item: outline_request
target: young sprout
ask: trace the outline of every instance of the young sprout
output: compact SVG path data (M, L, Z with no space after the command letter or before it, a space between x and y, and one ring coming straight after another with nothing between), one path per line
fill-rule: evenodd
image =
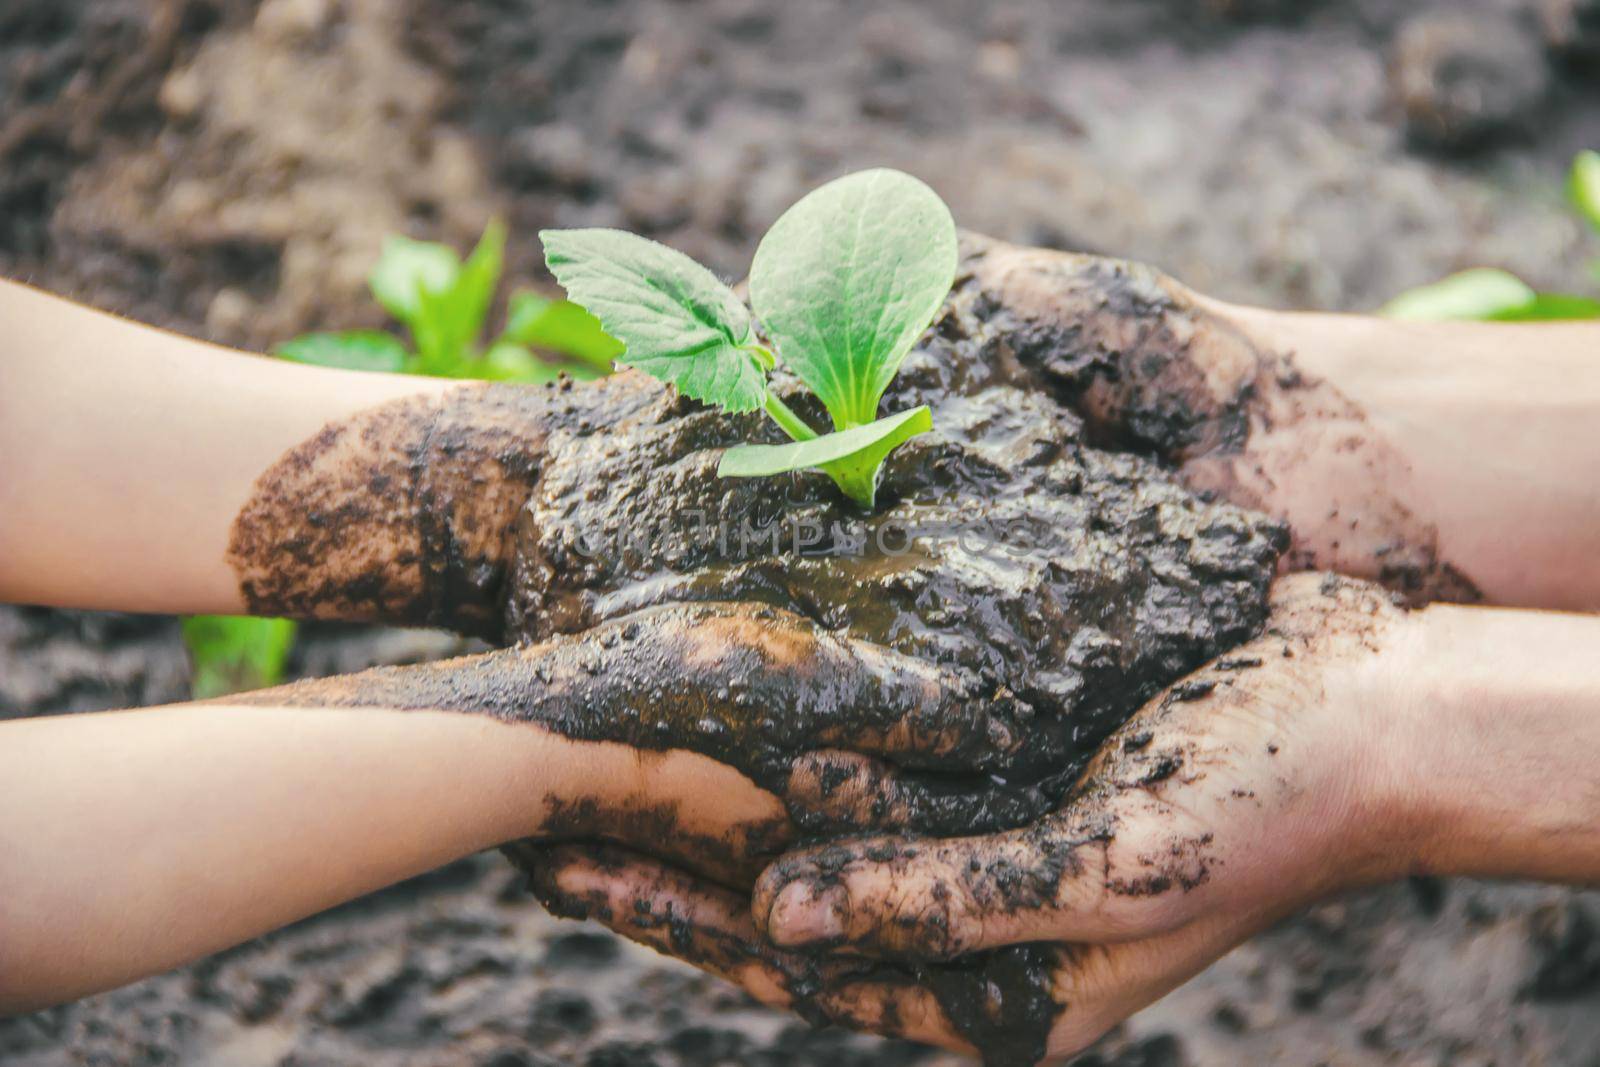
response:
M759 243L748 284L756 318L731 289L688 256L639 236L610 229L542 231L547 263L572 300L590 312L626 348L617 362L643 370L685 395L733 414L761 409L794 441L791 445L740 445L723 454L718 473L726 477L757 477L812 468L826 472L852 501L872 509L883 462L896 446L933 427L926 405L878 418L879 402L905 357L941 306L954 280L957 257L955 225L943 201L923 182L896 170L876 169L848 175L812 191L784 213ZM766 377L776 359L758 335L756 319L787 367L821 400L832 421L832 432L820 435L771 391Z

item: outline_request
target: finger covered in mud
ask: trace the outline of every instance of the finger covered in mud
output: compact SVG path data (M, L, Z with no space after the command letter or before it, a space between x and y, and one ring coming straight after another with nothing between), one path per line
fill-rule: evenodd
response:
M764 1004L793 1010L818 1023L833 1023L971 1052L971 1048L952 1028L936 1001L911 973L876 961L785 952L759 935L750 919L747 897L700 881L677 870L622 849L595 845L529 845L512 848L512 857L528 874L530 888L551 913L567 918L592 919L630 939L690 963L738 985Z
M1103 257L1012 245L967 233L962 242L962 266L946 313L969 320L964 332L1003 336L1015 359L1047 390L1085 418L1091 441L1111 449L1140 451L1176 464L1190 457L1238 443L1246 429L1245 407L1263 355L1233 324L1206 314L1191 291L1148 265Z
M782 793L797 828L809 839L890 830L921 834L949 833L954 826L976 832L993 831L1023 824L1053 809L1062 788L1054 779L1013 781L992 775L927 774L898 767L886 760L847 750L831 749L803 754L793 762L790 777Z
M1192 898L1227 860L1231 831L1248 832L1263 809L1281 810L1291 793L1314 791L1311 775L1339 775L1342 754L1330 744L1321 746L1321 770L1305 769L1288 781L1289 751L1309 747L1330 685L1384 647L1405 613L1391 593L1371 584L1325 574L1285 578L1273 594L1274 612L1262 635L1170 687L1110 736L1051 816L1011 832L937 840L884 835L838 842L789 853L765 871L754 894L755 921L780 945L866 948L891 955L944 960L982 949L1037 940L1120 940L1158 935L1191 918L1203 902ZM1230 809L1244 804L1251 817L1242 823ZM1284 753L1282 772L1261 765Z
M1022 247L967 234L961 272L946 311L945 333L989 339L988 348L1002 347L1035 383L1084 418L1088 440L1104 448L1151 456L1175 471L1196 491L1287 520L1294 543L1284 565L1291 570L1335 570L1379 581L1418 604L1435 601L1476 602L1482 593L1442 549L1438 528L1417 505L1410 463L1365 411L1332 383L1302 370L1294 355L1257 338L1222 304L1207 300L1146 265L1088 255Z

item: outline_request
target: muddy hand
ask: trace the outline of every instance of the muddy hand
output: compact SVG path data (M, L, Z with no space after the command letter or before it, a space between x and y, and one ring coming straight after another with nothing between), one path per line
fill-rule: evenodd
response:
M597 920L621 935L689 963L737 985L767 1006L794 1011L814 1024L829 1023L971 1052L975 1048L953 1031L921 975L924 968L858 955L831 955L780 949L758 932L752 920L748 893L729 890L633 851L602 845L562 845L527 849L517 857L526 864L535 893L552 913L571 918Z
M763 863L797 836L893 828L927 832L954 825L1012 826L1048 809L1049 799L1026 785L1011 786L970 769L1021 744L1015 704L1003 694L985 696L952 675L898 653L829 633L788 613L755 605L702 604L647 610L570 637L431 664L379 669L249 694L239 700L267 704L454 710L534 725L576 741L627 745L654 759L658 753L691 753L722 769L745 810L764 814L724 833L716 829L719 810L708 796L689 826L680 823L678 797L652 799L648 784L624 798L603 790L594 798L561 798L545 838L616 840L674 858L731 885L748 888Z
M1342 579L1305 574L1280 581L1266 633L1166 691L1110 738L1060 811L1020 831L947 840L873 837L802 850L778 861L761 877L753 908L756 925L771 937L776 961L825 947L891 963L914 974L914 986L846 970L821 983L831 1017L959 1048L977 1045L994 1064L1018 1065L1074 1052L1279 916L1339 888L1394 876L1399 853L1363 807L1389 709L1372 697L1391 650L1402 640L1407 617L1380 590ZM740 915L681 908L678 938L630 927L630 909L659 916L675 899L698 900L690 886L663 880L645 861L619 866L569 856L553 877L572 892L604 895L614 927L682 954L704 939L743 945ZM722 960L712 968L762 990L754 974Z
M970 235L964 241L963 267L943 319L927 342L936 354L948 349L951 358L1019 365L1023 377L1085 417L1091 440L1105 447L1150 455L1175 468L1189 487L1288 521L1294 544L1284 563L1292 570L1331 570L1380 581L1416 602L1479 599L1471 581L1441 555L1438 529L1416 505L1409 460L1363 408L1333 384L1304 369L1273 327L1282 316L1210 301L1144 264L1005 244Z
M609 425L645 400L632 381L583 384L565 380L542 387L475 383L393 400L330 423L318 434L292 448L258 478L249 499L234 521L227 557L251 613L436 626L495 639L502 630L501 598L516 513L524 505L544 466L548 436L555 432L583 434Z

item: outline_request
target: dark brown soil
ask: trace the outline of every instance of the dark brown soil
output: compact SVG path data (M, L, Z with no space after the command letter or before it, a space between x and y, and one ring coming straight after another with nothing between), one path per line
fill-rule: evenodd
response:
M1092 447L1080 418L1053 398L1049 346L1037 344L1023 364L1001 296L978 285L970 265L988 246L975 238L951 301L906 363L888 401L890 411L931 404L935 430L899 448L886 465L874 513L865 516L815 472L756 480L718 478L720 449L751 438L782 437L757 414L735 420L678 400L653 382L631 374L604 383L602 392L652 395L653 404L604 404L634 411L597 433L554 433L542 477L520 517L508 608L510 633L533 643L670 603L734 601L766 605L944 668L975 710L1003 699L1007 750L953 754L951 769L1069 783L1102 739L1156 692L1214 656L1254 635L1265 618L1267 589L1288 538L1284 527L1255 513L1199 499L1148 458ZM738 731L730 746L759 762L759 749L805 723L786 722L781 729ZM640 706L660 708L674 677L639 678ZM817 423L816 401L787 380L777 385L786 402ZM938 833L975 832L959 818ZM798 696L782 701L800 715Z
M535 227L614 223L662 237L735 277L767 222L814 182L860 165L898 164L931 180L964 225L1010 239L1148 259L1208 293L1277 305L1359 310L1459 266L1505 265L1544 287L1572 288L1591 247L1558 198L1570 152L1599 142L1594 5L1585 0L1322 0L1316 3L1156 0L1023 0L1002 4L771 4L750 0L478 3L269 0L263 4L18 0L0 9L0 270L150 321L234 343L264 345L309 326L376 322L360 293L380 234L394 229L466 243L495 210L513 220L519 273L536 281ZM543 916L497 859L477 859L341 909L204 963L51 1012L0 1022L0 1061L25 1067L65 1064L678 1065L950 1064L943 1054L803 1028L648 952ZM1594 893L1422 881L1326 905L1250 943L1130 1022L1083 1062L1125 1065L1546 1063L1587 1067L1600 1045ZM0 615L0 715L168 700L182 692L183 663L170 623L6 609ZM1439 10L1494 20L1507 46L1481 63L1517 93L1462 93L1402 109L1396 45L1406 23ZM302 653L301 668L322 673L458 647L431 637L322 633ZM1487 133L1418 150L1406 118L1463 99L1493 106Z

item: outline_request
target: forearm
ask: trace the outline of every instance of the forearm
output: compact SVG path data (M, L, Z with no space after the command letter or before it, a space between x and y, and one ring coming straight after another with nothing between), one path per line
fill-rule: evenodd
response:
M398 376L322 370L259 359L105 315L15 284L0 283L0 601L166 612L238 612L246 607L239 580L227 558L233 525L263 472L284 454L340 418L403 397L437 395L448 383Z
M0 726L0 781L6 782L0 813L0 1013L53 1003L155 973L537 827L546 790L559 791L569 769L549 757L546 736L481 719L447 714L190 706L26 721Z
M624 387L542 388L330 370L255 358L107 316L23 287L0 284L0 600L136 611L268 614L441 626L492 637L500 628L500 596L515 516L537 480L549 431L605 423L648 394Z
M1387 820L1410 845L1413 871L1578 883L1600 882L1600 618L1561 614L1446 607L1440 605L1409 619L1400 675L1403 696L1394 703L1395 727L1383 755Z
M1357 316L1241 312L1250 331L1287 356L1298 373L1328 382L1361 413L1361 426L1341 421L1301 471L1304 486L1284 485L1276 490L1296 511L1301 528L1320 531L1325 564L1366 574L1358 558L1366 539L1355 521L1372 498L1388 493L1404 507L1413 527L1436 539L1436 553L1491 603L1568 610L1600 609L1600 557L1593 551L1600 536L1600 324L1408 323ZM1370 430L1386 448L1355 450L1347 445Z
M603 824L605 811L672 811L686 830L741 818L782 818L774 802L728 768L685 753L641 754L622 745L569 741L530 724L506 724L478 714L380 709L186 705L15 722L0 727L0 1014L66 1000L168 969L464 855L510 840L572 833L575 810ZM604 824L582 831L607 837Z

